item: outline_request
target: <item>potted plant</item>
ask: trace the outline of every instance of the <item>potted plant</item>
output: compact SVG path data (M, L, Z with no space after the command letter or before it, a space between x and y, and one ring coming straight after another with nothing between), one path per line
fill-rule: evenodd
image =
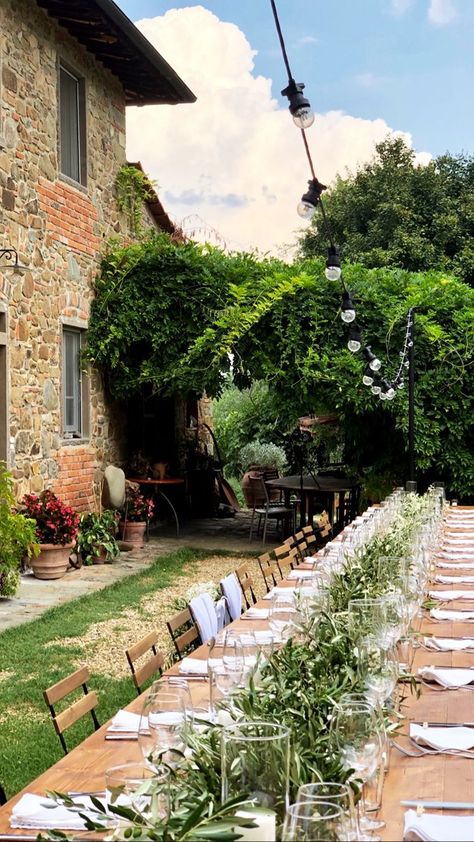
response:
M27 559L39 553L39 546L35 537L35 522L14 510L13 480L5 465L0 464L0 597L11 597L16 593L20 580L20 575L23 559Z
M146 498L140 491L140 490L132 485L128 485L126 491L126 499L123 513L123 519L120 524L123 540L132 544L137 547L143 547L144 543L144 537L147 524L152 517L154 512L154 501L150 498Z
M36 577L42 579L54 579L62 577L68 569L69 559L77 532L78 516L71 507L66 505L50 490L45 490L40 495L32 494L25 495L22 502L25 514L36 521L36 537L40 545L40 552L37 558L30 558L30 565Z
M245 471L241 482L241 486L247 506L252 507L255 505L260 505L264 503L264 497L255 494L255 490L251 481L251 477L260 477L265 470L276 469L281 472L286 468L286 458L283 449L271 443L263 443L256 440L249 443L243 447L240 453L240 461L242 470ZM276 490L273 496L277 500L279 497L279 492Z
M83 563L87 565L94 564L101 564L116 557L120 551L115 537L116 519L114 510L105 510L101 514L93 513L83 513L80 517L75 549L76 554L81 555Z

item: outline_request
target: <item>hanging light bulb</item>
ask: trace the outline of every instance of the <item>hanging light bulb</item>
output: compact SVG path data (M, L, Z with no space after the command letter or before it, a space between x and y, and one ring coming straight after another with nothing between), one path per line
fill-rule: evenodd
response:
M347 345L349 350L353 353L356 353L360 350L362 342L362 329L358 324L354 322L351 327L349 338Z
M321 184L316 178L308 181L309 189L302 197L297 207L297 212L303 219L311 219L315 212L322 193L326 188L326 186Z
M389 387L386 393L387 399L389 400L393 400L395 396L396 393L395 390L392 385L389 385Z
M381 390L379 394L379 398L384 401L387 400L387 394L383 391Z
M401 390L404 388L404 382L402 378L398 381L397 386L397 387L400 391Z
M372 394L377 395L381 394L381 389L380 382L378 381L374 381L374 383L371 389Z
M362 380L363 384L367 386L372 386L372 385L374 381L374 375L370 368L367 366L364 371L364 374Z
M341 319L346 323L350 323L355 320L356 314L350 292L344 292L342 297L341 312Z
M289 101L289 109L296 126L301 129L307 129L313 125L315 118L314 112L313 112L309 101L302 93L305 87L304 83L296 83L294 79L290 79L288 86L281 91L282 96L286 96Z
M339 249L335 246L330 246L328 249L328 255L326 264L325 275L328 280L333 281L338 281L341 276L341 263Z
M374 371L379 371L381 367L381 362L372 352L370 346L366 346L364 350L364 355L368 363L371 370Z

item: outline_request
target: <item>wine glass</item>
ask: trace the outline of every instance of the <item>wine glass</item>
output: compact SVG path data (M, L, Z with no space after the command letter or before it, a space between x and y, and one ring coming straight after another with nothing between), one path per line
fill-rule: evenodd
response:
M224 637L224 652L223 659L225 663L234 657L242 661L241 676L244 684L248 683L252 673L256 668L258 649L256 638L253 631L239 631L235 629L226 629Z
M369 635L358 642L358 671L363 683L367 697L376 704L383 705L391 696L396 686L399 675L398 661L393 651L382 648L378 637Z
M283 842L318 842L322 840L326 842L337 842L347 837L343 836L343 816L341 808L333 802L317 801L302 801L288 806L283 826L282 837Z
M117 832L124 831L132 822L113 810L131 809L141 816L144 824L153 821L166 819L169 811L169 790L170 770L164 766L156 766L152 768L146 763L131 762L108 768L105 772L105 796L107 811L111 817L111 821L117 829L112 838L126 838L122 836L116 836Z
M348 770L352 770L352 778L361 779L363 783L358 808L359 834L364 830L374 830L383 826L383 822L371 820L365 815L365 803L364 794L365 782L373 776L380 761L381 749L381 741L379 735L380 721L374 707L368 702L359 702L341 699L339 703L335 708L330 727L331 740L335 748L340 754L342 765ZM359 839L374 840L378 837L359 835Z
M171 765L177 761L173 751L182 753L185 747L187 725L192 723L192 713L190 709L186 709L187 691L183 688L176 686L171 689L166 683L161 686L157 681L156 691L148 694L143 706L140 719L138 733L138 741L145 760L150 766L155 767L165 761Z
M305 784L299 787L296 798L296 802L326 802L333 803L339 807L342 812L341 823L341 829L344 833L341 837L351 842L358 839L357 832L357 823L352 788L346 784L331 782L317 782Z
M284 594L274 594L271 600L269 611L269 625L278 642L285 642L289 639L296 616L296 611L294 593L290 590L288 595Z

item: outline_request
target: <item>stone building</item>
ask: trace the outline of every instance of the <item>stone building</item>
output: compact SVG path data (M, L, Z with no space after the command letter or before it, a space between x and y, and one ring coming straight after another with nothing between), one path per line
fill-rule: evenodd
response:
M130 236L127 219L119 212L114 186L118 171L125 163L125 107L134 105L191 103L196 98L174 71L111 0L0 0L0 459L6 461L15 478L17 495L50 487L78 509L93 508L104 464L121 461L121 422L107 407L99 375L82 373L78 356L87 330L92 282L98 267L102 248L111 236ZM149 203L148 222L173 229L157 198ZM14 248L24 272L12 267L1 250Z

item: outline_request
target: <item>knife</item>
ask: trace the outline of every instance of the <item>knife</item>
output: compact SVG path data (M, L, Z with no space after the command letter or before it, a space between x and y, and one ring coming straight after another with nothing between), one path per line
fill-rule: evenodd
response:
M402 806L415 807L420 807L434 809L461 810L474 810L474 803L470 802L460 802L438 801L408 800L399 801Z
M448 728L461 727L469 727L474 728L474 722L431 722L411 720L408 724L415 724L423 726L425 725L429 727L444 727Z

